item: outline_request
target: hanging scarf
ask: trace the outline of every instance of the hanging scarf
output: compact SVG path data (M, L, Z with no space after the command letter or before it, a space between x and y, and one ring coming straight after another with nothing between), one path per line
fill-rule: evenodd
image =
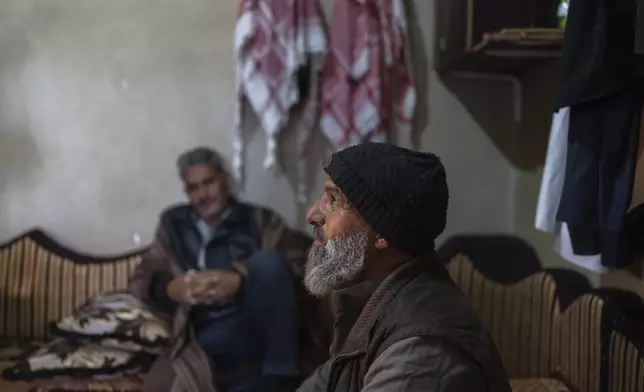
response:
M321 128L335 150L366 141L387 141L388 131L394 126L402 132L410 132L416 101L416 95L409 66L407 34L407 21L402 0L336 0L329 38L330 53L323 71ZM391 113L393 108L393 122Z
M237 94L233 165L233 172L240 185L243 181L243 159L245 147L244 132L244 97L257 116L260 124L267 136L267 154L263 164L265 168L275 167L277 163L277 136L288 122L291 109L298 103L306 99L301 93L299 76L303 69L310 67L320 69L326 50L326 38L323 27L323 21L317 0L241 0L235 35L235 45L237 65ZM314 124L305 121L297 130L305 135L299 137L302 146L307 146ZM304 110L314 111L318 105L314 102L305 104ZM311 115L302 117L309 119Z

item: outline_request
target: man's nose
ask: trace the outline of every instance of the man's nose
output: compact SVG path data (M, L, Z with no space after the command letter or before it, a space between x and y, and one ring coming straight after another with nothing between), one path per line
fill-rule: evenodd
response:
M205 188L203 187L198 187L195 191L196 195L198 200L203 201L208 197L207 192Z
M322 225L324 220L324 217L319 208L319 201L318 201L311 207L307 213L306 218L309 224L314 225Z

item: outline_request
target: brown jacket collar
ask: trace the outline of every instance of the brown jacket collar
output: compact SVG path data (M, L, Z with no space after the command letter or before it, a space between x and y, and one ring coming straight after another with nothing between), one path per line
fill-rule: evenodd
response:
M399 292L403 287L422 272L429 269L436 270L437 279L441 279L447 272L442 264L430 257L413 259L397 268L377 286L372 282L366 282L335 292L332 296L336 318L334 329L334 344L332 348L332 354L345 354L358 351L366 351L368 342L368 334L379 317L383 307L389 303Z
M356 322L367 302L378 286L378 282L369 281L365 281L346 288L334 291L331 295L331 299L334 312L334 331L331 352L336 353L341 350L353 326Z

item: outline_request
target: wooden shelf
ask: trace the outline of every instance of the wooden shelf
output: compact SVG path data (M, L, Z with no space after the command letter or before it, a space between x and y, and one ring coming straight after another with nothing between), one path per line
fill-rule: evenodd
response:
M560 0L439 0L437 13L438 37L436 57L436 67L439 72L450 70L467 71L479 71L485 73L518 73L527 67L534 66L541 59L555 59L559 57L564 34L564 30L559 28L556 12Z
M442 50L439 51L437 69L442 72L447 71L470 71L488 73L518 74L525 69L539 64L540 60L551 60L559 58L563 39L563 29L532 28L520 29L505 29L495 32L484 33L479 41L474 44L466 45L461 49L449 51L444 42L448 41L449 37L441 37Z
M497 32L485 33L483 35L482 40L468 50L471 53L482 53L487 56L495 57L524 58L555 58L559 57L563 40L564 30L556 28L552 29L544 28L539 29L533 28L527 28L525 29L503 29Z
M543 164L552 113L551 102L555 87L558 60L563 42L564 30L557 28L556 10L559 0L439 0L437 21L438 29L435 57L435 67L444 83L464 105L497 146L514 165L523 169L533 169Z

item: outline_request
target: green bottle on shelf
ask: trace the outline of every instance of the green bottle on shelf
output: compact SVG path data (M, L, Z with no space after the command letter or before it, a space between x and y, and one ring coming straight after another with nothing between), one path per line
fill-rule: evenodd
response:
M558 15L559 27L565 30L567 17L569 6L569 0L560 0L560 1L557 14Z

